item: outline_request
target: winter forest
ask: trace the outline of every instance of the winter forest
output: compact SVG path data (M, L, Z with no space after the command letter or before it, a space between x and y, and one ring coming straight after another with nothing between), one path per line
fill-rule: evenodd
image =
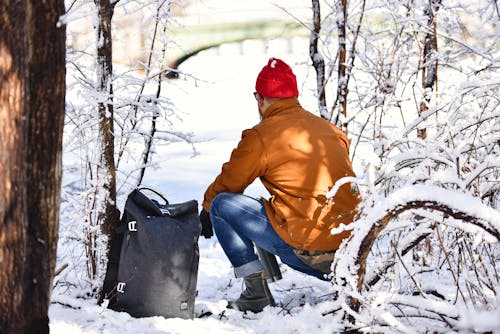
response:
M0 13L0 333L484 333L500 333L500 12L498 0L257 0L251 1L205 0L1 0ZM351 236L343 242L333 262L329 281L320 281L279 264L284 278L269 285L278 304L254 315L226 308L227 300L241 293L242 281L236 277L216 238L199 238L200 258L194 319L138 318L108 309L100 294L108 260L109 239L118 224L127 195L136 187L147 186L162 192L172 203L194 199L201 203L204 192L239 141L241 132L259 122L253 95L256 75L272 56L285 60L296 72L302 106L336 125L347 134L356 177L341 179L330 191L332 195L345 182L358 185L362 199L356 221L338 230L351 230ZM250 196L270 196L258 181L246 191Z

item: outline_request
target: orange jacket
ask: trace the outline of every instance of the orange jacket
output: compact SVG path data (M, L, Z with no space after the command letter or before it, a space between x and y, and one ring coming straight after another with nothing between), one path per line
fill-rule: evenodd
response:
M348 232L332 235L330 231L341 223L347 224L352 222L358 200L357 195L352 193L350 184L343 185L330 202L326 200L326 194L341 177L354 176L348 154L349 146L346 136L334 125L303 109L296 98L290 98L277 101L266 110L260 123L250 129L243 131L241 140L232 153L229 161L224 164L221 172L207 189L202 206L209 212L211 200L220 192L229 192L242 193L258 176L271 195L269 200L263 199L267 214L273 227L280 237L294 248L313 251L319 250L323 251L336 250L344 238L348 236Z

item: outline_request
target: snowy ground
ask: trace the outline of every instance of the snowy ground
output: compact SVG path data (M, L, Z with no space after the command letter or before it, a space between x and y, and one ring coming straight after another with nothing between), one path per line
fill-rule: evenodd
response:
M196 147L198 154L194 156L190 145L179 143L156 147L155 166L147 171L144 184L152 186L165 194L172 203L195 199L201 203L205 189L217 174L238 141L242 130L258 123L258 115L253 95L255 78L270 56L280 57L293 66L300 82L314 82L313 72L307 73L306 66L302 62L307 61L307 43L300 41L294 44L293 54L283 51L289 48L281 42L271 43L266 51L262 42L250 42L243 44L243 55L238 44L204 52L182 65L182 70L196 75L201 81L195 82L181 78L164 90L181 112L183 120L177 126L177 130L192 131L200 142ZM192 320L166 319L159 317L135 319L124 313L119 313L96 305L96 300L83 298L79 284L71 286L58 285L54 290L49 314L52 333L266 333L333 333L338 324L330 317L324 318L321 313L329 311L328 302L316 306L316 302L327 301L331 298L330 284L302 274L282 266L283 279L270 285L275 299L282 307L269 308L257 315L244 315L240 312L225 309L227 299L236 298L241 291L243 281L235 279L231 267L215 237L208 240L200 238L200 262L198 278L198 294L195 307L197 316L208 311L214 315ZM55 280L61 282L77 282L85 276L78 271L84 260L83 251L73 246L68 235L79 233L70 221L62 219L61 232L66 242L60 243L58 251L59 264L69 261L69 266ZM310 89L303 85L301 101L303 105L313 111L317 108ZM248 189L248 195L267 196L265 189L257 182ZM126 186L122 188L119 201L123 201L127 191ZM70 163L73 156L68 152L65 156L65 162ZM71 179L73 175L65 175L66 180Z

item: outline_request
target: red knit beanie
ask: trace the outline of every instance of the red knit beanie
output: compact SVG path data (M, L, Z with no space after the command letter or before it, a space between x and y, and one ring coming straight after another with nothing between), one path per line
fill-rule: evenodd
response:
M285 98L298 97L299 93L298 92L296 78L291 68L283 61L277 58L270 58L267 65L263 67L256 80L256 91L259 95L270 98Z

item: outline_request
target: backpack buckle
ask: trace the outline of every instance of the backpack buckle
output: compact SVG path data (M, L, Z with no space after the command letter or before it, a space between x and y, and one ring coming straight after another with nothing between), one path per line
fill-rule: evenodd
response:
M131 221L128 223L128 227L129 231L137 231L137 226L136 228L137 222L135 221Z
M126 284L125 282L119 282L117 285L117 291L120 293L124 293L124 291Z
M171 213L168 209L164 208L160 208L161 213L164 214L171 216Z

